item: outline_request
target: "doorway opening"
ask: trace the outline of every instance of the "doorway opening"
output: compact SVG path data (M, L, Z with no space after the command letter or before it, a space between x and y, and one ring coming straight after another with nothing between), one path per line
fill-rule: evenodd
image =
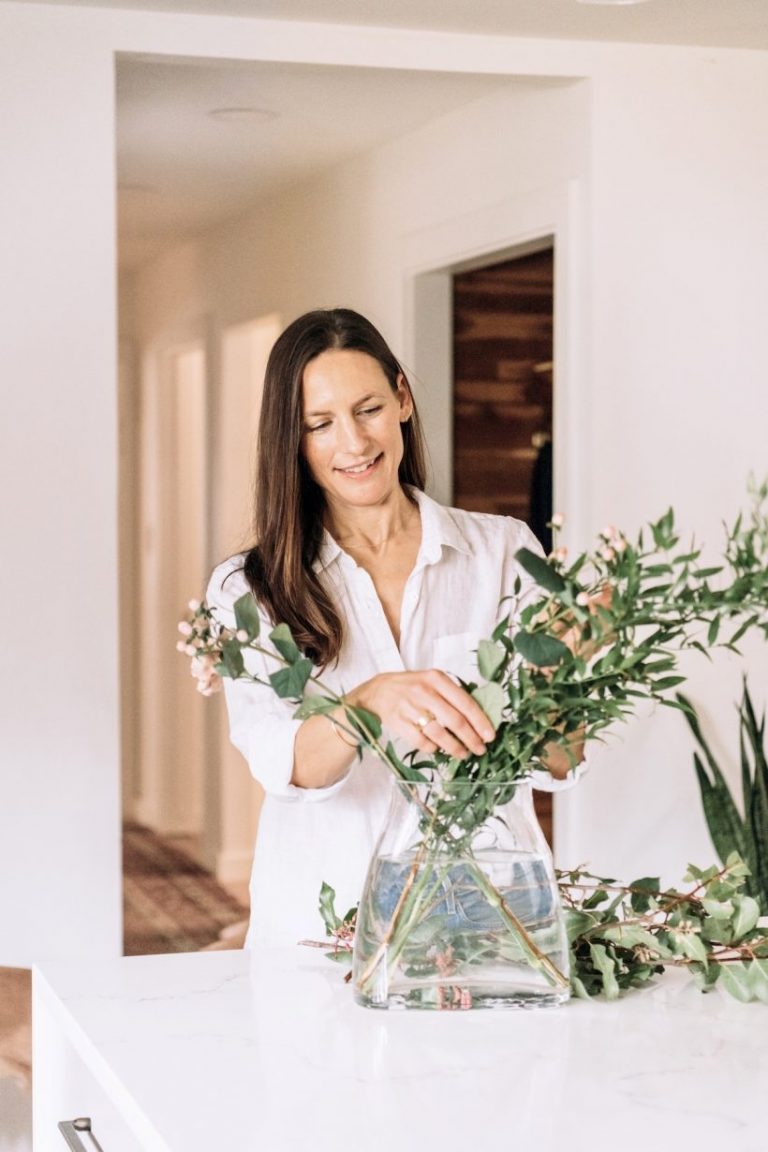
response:
M553 547L549 525L553 508L553 420L554 248L552 244L542 250L452 275L453 364L453 503L463 509L512 516L529 524L547 553ZM550 845L553 841L552 798L550 793L534 792L537 815Z

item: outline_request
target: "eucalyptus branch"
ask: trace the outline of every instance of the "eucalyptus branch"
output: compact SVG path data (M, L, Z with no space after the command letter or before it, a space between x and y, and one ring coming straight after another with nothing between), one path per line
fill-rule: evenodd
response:
M391 741L384 742L381 720L325 685L284 624L277 624L262 643L260 610L249 592L234 603L235 628L225 627L207 605L192 600L178 647L192 658L192 671L204 696L220 689L222 677L259 683L294 705L296 719L325 714L336 727L378 758L419 804L425 860L461 860L474 869L487 901L495 906L530 963L542 967L553 984L564 979L538 947L474 859L472 839L491 813L512 798L518 783L544 764L552 746L599 739L607 728L630 717L644 700L690 710L674 693L684 679L677 668L680 652L695 649L707 657L716 646L738 652L738 642L750 629L768 635L768 482L752 489L752 509L727 528L721 561L705 565L700 547L680 542L671 509L631 541L615 528L605 528L595 549L570 563L560 547L546 560L523 548L515 557L529 581L523 598L523 576L518 576L510 610L477 649L478 681L463 684L491 720L496 734L483 753L456 760L439 751L430 757L400 756ZM581 901L564 887L568 916L582 918L575 990L586 995L597 982L608 996L648 978L664 961L686 963L704 987L722 977L722 949L737 944L754 950L750 974L768 964L764 938L744 937L744 923L752 917L754 899L733 889L732 906L738 912L725 937L717 935L715 922L728 918L722 906L717 916L707 910L717 886L733 886L734 872L699 875L700 892L656 894L612 887L607 882ZM395 963L412 919L428 908L415 861L410 882L401 894L385 936ZM623 922L582 919L607 899L611 916L627 899L633 911L645 899L655 901L653 925L625 916ZM274 672L252 672L254 657L276 663ZM627 947L626 933L641 934L635 946ZM760 990L762 977L748 975Z

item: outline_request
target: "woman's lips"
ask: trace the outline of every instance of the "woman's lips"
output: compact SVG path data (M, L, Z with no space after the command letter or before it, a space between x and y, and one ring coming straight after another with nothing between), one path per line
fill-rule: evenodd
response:
M380 454L372 459L357 465L341 469L337 467L336 471L347 477L354 479L364 478L368 476L378 464L382 458L383 454Z

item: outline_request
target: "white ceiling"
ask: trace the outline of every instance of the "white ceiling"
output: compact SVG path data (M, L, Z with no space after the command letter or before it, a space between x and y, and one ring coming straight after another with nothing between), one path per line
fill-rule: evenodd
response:
M282 187L310 177L364 149L371 148L504 85L543 85L548 81L365 69L133 56L118 60L118 209L121 267L134 267L158 254L163 248L247 210L249 205ZM79 0L82 7L124 8L392 26L562 38L687 43L768 48L768 0L648 0L635 6L591 6L571 0L176 0ZM255 107L274 115L235 122L210 116L213 109ZM71 5L78 0L47 0Z
M122 268L135 266L151 258L168 245L246 211L250 205L284 187L306 179L362 151L381 144L503 86L521 87L558 83L554 81L339 67L156 58L123 58L117 62L117 110L118 219ZM214 109L262 108L268 115L229 120L210 115Z

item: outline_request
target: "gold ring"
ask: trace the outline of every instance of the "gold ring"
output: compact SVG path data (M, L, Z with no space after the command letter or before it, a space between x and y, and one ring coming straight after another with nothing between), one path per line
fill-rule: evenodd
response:
M430 712L426 712L419 716L415 721L416 726L421 730L423 730L430 723L437 718Z

